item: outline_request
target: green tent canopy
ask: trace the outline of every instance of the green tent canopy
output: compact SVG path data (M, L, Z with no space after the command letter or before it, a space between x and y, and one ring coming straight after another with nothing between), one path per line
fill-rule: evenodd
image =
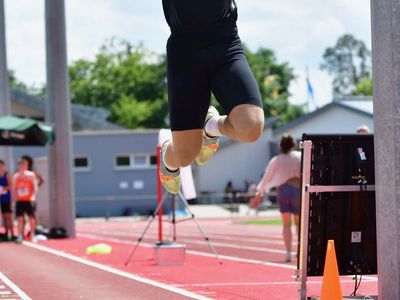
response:
M20 118L12 116L0 116L0 145L4 146L8 145L19 146L43 146L52 143L54 140L54 131L52 127L35 120L27 118Z

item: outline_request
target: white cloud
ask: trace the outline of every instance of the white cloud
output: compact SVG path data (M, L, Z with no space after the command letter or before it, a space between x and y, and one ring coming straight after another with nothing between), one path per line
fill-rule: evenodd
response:
M266 0L237 0L239 11L239 28L242 39L252 50L262 46L274 49L279 61L288 61L294 68L298 79L291 85L292 101L298 104L305 99L306 91L304 76L306 65L310 70L310 77L313 83L317 102L321 105L330 100L330 77L318 69L324 49L334 44L339 35L349 32L370 44L370 9L368 0L282 0L278 1ZM134 43L143 42L147 48L160 53L164 52L165 44L169 31L165 22L160 1L118 0L66 0L67 21L68 54L70 62L80 58L91 58L105 40L115 36L122 37ZM19 78L28 83L38 84L44 82L45 78L44 0L6 0L8 55L10 68L15 70Z

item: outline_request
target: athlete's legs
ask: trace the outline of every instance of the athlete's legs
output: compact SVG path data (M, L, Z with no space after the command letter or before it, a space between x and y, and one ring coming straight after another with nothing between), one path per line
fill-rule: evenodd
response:
M167 166L176 169L181 167L185 167L191 164L195 158L196 158L200 151L202 143L202 129L192 129L194 130L172 131L172 142L170 142L167 149L165 153L164 160Z
M24 234L25 217L24 214L22 215L17 217L18 225L18 236L22 238L23 238Z
M283 237L287 253L287 260L290 260L291 256L292 246L292 240L291 221L291 213L289 212L281 213L283 225Z
M13 228L12 217L12 213L5 213L3 216L6 229L7 233L7 234L11 234L11 236L14 236Z
M242 104L237 106L231 111L229 115L222 119L219 124L219 129L222 134L240 142L253 142L257 140L261 135L263 131L264 123L264 114L263 110L259 107L255 105L251 104Z
M167 191L174 194L178 193L180 188L180 173L179 168L188 166L195 160L201 150L203 130L205 120L211 97L211 91L206 71L203 64L196 59L196 53L187 50L187 45L177 41L169 39L167 51L168 57L168 70L167 75L169 106L169 113L172 135L172 139L163 144L161 149L162 155L160 169L160 179Z
M31 235L30 233L30 237L33 241L35 238L36 222L36 218L34 214L30 215L29 215L30 231Z
M227 116L219 118L219 129L220 133L240 142L253 142L257 140L262 133L264 125L264 113L262 107L261 97L257 83L251 71L247 61L243 54L238 54L234 58L218 68L213 75L211 82L212 86L212 92L227 114Z
M297 246L298 248L299 238L300 233L299 228L299 221L300 219L298 214L293 214L293 219L295 224L296 230L296 236Z
M296 233L299 234L299 215L295 214L293 214L293 217L296 228Z

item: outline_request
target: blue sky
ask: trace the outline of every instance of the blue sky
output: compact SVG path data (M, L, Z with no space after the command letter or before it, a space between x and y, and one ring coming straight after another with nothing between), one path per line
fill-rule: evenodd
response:
M273 49L280 63L286 61L293 67L298 78L292 85L290 89L293 95L290 100L294 103L303 103L306 98L305 69L308 65L311 82L314 86L316 102L321 105L331 100L331 78L325 73L320 71L319 67L324 49L334 44L337 38L344 33L350 33L363 40L370 48L370 3L366 0L254 0L236 0L239 8L239 31L242 39L253 51L260 47L267 47ZM68 58L69 62L82 58L92 58L100 46L106 39L117 36L135 43L143 42L146 48L158 53L164 52L165 44L169 31L164 19L160 0L66 0L67 20ZM8 66L16 72L17 77L29 84L41 84L45 79L44 0L5 0L6 11Z

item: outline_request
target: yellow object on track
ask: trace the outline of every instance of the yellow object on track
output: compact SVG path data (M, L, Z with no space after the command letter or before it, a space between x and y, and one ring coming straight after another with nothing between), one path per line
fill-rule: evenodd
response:
M112 250L112 247L109 245L102 243L98 244L92 246L89 246L86 250L86 254L111 254Z

